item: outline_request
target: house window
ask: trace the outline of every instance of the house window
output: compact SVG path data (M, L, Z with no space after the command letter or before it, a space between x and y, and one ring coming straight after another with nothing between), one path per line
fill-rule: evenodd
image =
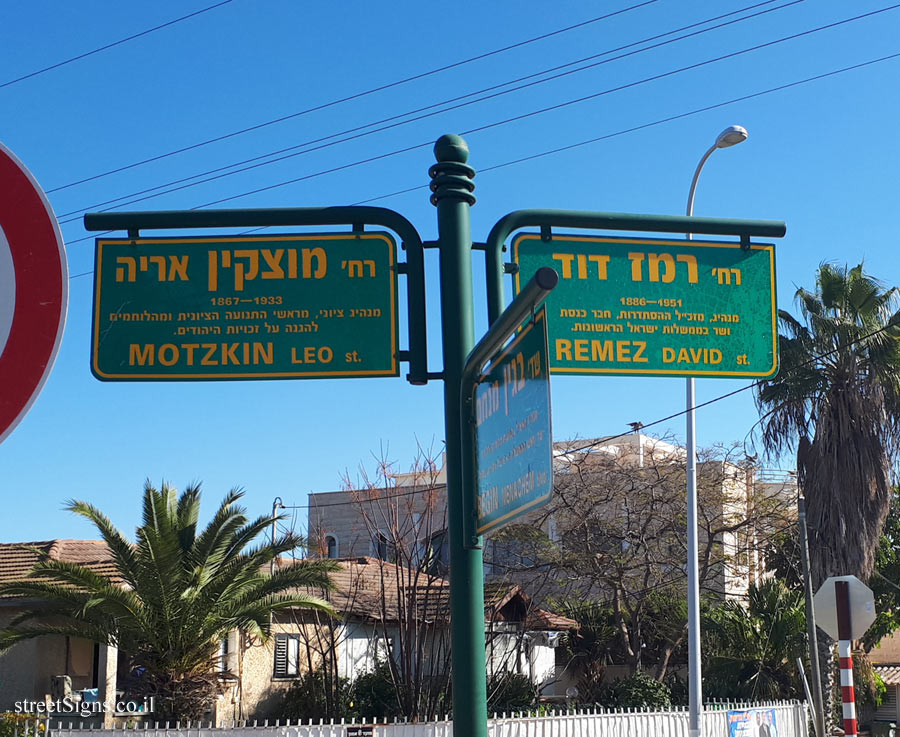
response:
M380 634L376 634L373 641L373 647L376 663L381 663L386 662L390 659L393 659L394 649L394 638L385 636Z
M227 634L219 641L219 653L218 657L219 671L222 673L228 672L229 668L228 656L229 652L229 640Z
M325 537L326 549L326 554L328 559L335 559L339 557L338 546L338 541L334 535L329 535Z
M373 552L374 556L382 560L390 562L395 562L397 557L395 545L391 541L385 533L379 532L373 540Z
M99 682L99 664L100 646L98 643L94 643L92 657L91 684L91 688L98 688Z
M433 535L429 540L427 546L427 565L426 572L432 575L443 576L447 574L449 570L449 543L446 530L441 530Z
M298 635L276 635L275 640L275 651L274 678L282 678L295 677L299 675L300 652L300 639Z

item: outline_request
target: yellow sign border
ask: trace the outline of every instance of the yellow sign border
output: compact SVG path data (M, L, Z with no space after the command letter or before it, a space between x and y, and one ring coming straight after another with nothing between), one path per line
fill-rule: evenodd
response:
M146 380L202 380L279 379L302 378L310 379L347 378L376 378L384 376L399 376L397 324L398 320L396 298L397 294L396 243L387 233L354 233L251 236L204 236L144 238L98 238L96 242L95 263L95 309L93 318L92 355L92 368L96 376L106 379ZM167 374L111 374L101 371L98 365L99 355L99 333L102 260L103 245L108 244L160 245L165 244L194 244L203 242L234 243L342 240L367 240L382 239L388 246L390 270L391 350L391 369L362 371L304 372L259 372L218 374L214 373Z
M750 243L750 250L767 251L769 255L772 319L772 347L773 365L765 372L714 371L694 370L667 370L663 369L648 371L637 369L614 368L610 369L598 368L558 368L550 367L550 373L561 375L581 375L585 374L620 375L628 374L660 377L673 376L707 376L723 378L770 378L778 372L777 300L775 286L774 244ZM558 234L556 238L567 241L641 245L676 245L680 247L717 248L739 249L745 247L737 242L639 238ZM528 240L543 240L539 233L519 233L512 242L512 255L514 263L519 266L519 243ZM514 277L516 293L520 290L521 271L517 270Z

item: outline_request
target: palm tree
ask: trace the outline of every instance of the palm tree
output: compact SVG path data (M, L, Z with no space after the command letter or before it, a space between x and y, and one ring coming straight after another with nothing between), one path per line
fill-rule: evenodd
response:
M567 661L565 668L568 674L576 679L580 703L598 703L602 698L604 676L608 665L612 664L616 655L615 651L618 644L614 613L611 608L594 601L572 599L558 602L553 607L565 616L578 622L578 630L569 630L562 644Z
M270 516L248 521L246 510L236 504L243 493L233 489L225 497L205 529L199 531L200 485L191 485L180 495L164 482L158 491L147 481L143 495L143 524L137 528L135 544L129 541L100 510L85 502L71 501L67 509L92 521L108 548L116 571L111 579L81 565L43 557L25 580L0 587L0 595L19 595L39 600L42 604L19 616L0 632L0 649L42 635L60 635L84 638L115 647L128 658L131 674L130 691L136 697L154 695L158 719L200 719L216 697L220 673L217 658L219 643L230 632L238 629L264 641L268 638L272 614L287 609L312 609L332 613L332 606L305 590L330 588L329 572L335 569L332 561L303 561L268 574L271 561L298 546L300 539L290 534L269 543L248 547L275 521Z
M804 602L801 593L787 588L780 580L771 578L758 585L750 585L747 607L735 601L728 601L706 617L705 630L707 660L703 667L704 691L710 696L733 699L768 700L803 697L796 664L796 658L804 656L806 647Z
M897 289L888 289L863 271L862 263L852 268L823 264L818 268L816 292L798 289L795 295L803 321L779 310L781 370L775 378L760 385L757 395L764 450L772 457L795 448L798 480L806 498L812 580L817 589L828 576L852 574L866 581L874 571L875 553L890 506L891 471L900 433L900 337ZM818 641L826 714L834 713L834 671L831 639L821 633Z
M900 437L900 319L896 288L887 289L863 271L862 264L852 268L824 264L818 269L816 293L799 288L796 295L803 321L779 310L781 369L774 379L761 384L757 396L764 449L773 456L795 448L799 484L807 497L811 565L814 585L818 587L827 576L853 574L866 581L874 571L874 556L890 506L891 467Z

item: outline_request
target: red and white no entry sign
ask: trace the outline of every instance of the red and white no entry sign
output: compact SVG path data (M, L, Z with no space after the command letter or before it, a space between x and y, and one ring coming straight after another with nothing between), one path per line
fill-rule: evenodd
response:
M68 283L65 249L57 222L46 196L29 171L7 148L0 144L0 443L7 436L28 411L42 388L54 361L62 336L67 305Z

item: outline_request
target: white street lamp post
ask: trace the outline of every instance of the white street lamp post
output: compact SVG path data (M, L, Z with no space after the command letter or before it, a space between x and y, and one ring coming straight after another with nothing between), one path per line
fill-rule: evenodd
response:
M686 378L686 442L687 464L687 519L688 631L689 669L689 737L700 737L700 717L702 706L702 690L700 644L699 558L698 527L697 520L698 512L696 462L695 387L693 378ZM707 150L699 161L693 176L687 202L686 215L692 217L696 187L702 168L714 151L741 143L748 138L747 130L740 126L731 126L718 135L714 145ZM687 240L691 239L693 234L687 233Z

